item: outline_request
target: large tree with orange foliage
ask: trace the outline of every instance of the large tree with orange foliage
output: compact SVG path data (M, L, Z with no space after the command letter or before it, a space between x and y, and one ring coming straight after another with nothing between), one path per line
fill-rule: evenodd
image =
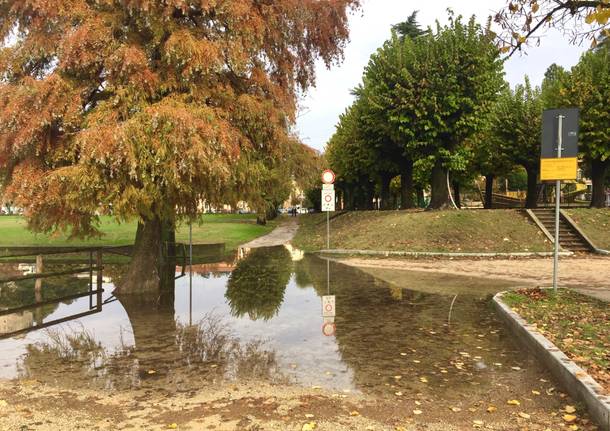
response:
M314 83L314 62L321 57L329 66L339 58L348 37L348 12L359 6L357 0L33 0L6 0L0 4L0 30L4 43L0 55L0 169L4 175L4 191L26 212L31 228L37 231L69 230L75 236L95 235L99 214L111 214L120 221L137 218L139 223L131 266L119 293L159 289L165 242L171 242L173 229L178 219L195 217L198 202L223 203L237 198L260 199L260 182L265 180L261 166L272 166L293 148L288 131L295 118L296 94Z

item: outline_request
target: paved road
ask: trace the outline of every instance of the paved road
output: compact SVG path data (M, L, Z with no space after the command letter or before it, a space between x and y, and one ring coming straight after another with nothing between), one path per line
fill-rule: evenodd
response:
M290 218L282 222L278 227L268 234L264 236L242 245L241 248L255 248L279 246L286 244L292 240L298 229L298 222L296 218Z

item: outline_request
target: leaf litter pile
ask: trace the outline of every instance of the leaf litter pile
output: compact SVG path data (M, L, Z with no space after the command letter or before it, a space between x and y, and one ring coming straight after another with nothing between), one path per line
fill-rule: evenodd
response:
M550 290L534 289L524 289L505 295L503 300L531 324L536 326L538 331L549 339L572 360L585 370L610 394L610 306L606 303L567 289L560 289L557 294Z

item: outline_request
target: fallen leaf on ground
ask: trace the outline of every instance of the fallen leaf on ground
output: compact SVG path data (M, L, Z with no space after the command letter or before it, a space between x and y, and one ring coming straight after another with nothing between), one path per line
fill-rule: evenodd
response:
M417 409L415 410L413 410L413 414L415 415L419 415L423 413L421 410Z
M575 407L570 405L566 405L564 409L566 413L571 414L576 412L576 408Z
M350 416L360 416L360 413L357 411L352 411L351 413L350 411Z
M562 417L565 422L572 422L576 420L578 418L574 415L568 414L566 414Z
M307 422L309 423L305 423L302 427L302 431L311 431L315 430L317 426L316 422Z
M509 405L519 406L521 404L520 401L519 401L515 399L511 400L508 400L507 403Z
M450 409L454 412L460 412L462 409L458 407L451 407Z
M522 418L526 419L530 419L531 416L528 414L523 412L519 412L518 415Z
M492 413L496 411L498 409L495 406L491 405L487 408L487 412L490 413Z

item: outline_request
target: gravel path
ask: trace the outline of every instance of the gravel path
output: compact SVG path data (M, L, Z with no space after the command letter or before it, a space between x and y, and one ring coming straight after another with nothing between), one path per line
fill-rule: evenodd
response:
M546 287L552 285L552 276L553 260L549 258L525 259L495 259L491 260L477 259L381 259L361 258L352 258L342 259L338 261L351 266L368 268L404 270L459 275L513 281L518 285L529 284L536 286ZM589 256L564 258L560 259L559 276L559 285L565 287L571 287L585 294L610 302L610 257Z
M281 223L278 227L268 234L242 245L241 248L257 248L279 246L286 244L292 240L298 229L298 222L296 218L289 218Z

